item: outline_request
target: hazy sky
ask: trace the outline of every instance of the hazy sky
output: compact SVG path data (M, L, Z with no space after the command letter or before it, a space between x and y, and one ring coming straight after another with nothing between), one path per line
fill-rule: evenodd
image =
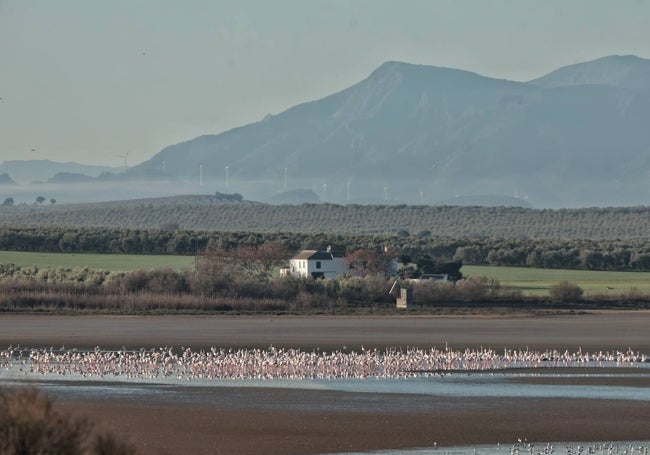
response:
M188 1L118 0L0 0L0 161L11 159L46 159L118 166L124 161L118 156L127 153L129 166L148 159L164 147L205 133L216 133L262 119L267 113L276 113L301 102L320 98L358 82L386 60L462 68L488 76L528 81L561 66L613 54L633 54L650 59L650 0L287 0Z

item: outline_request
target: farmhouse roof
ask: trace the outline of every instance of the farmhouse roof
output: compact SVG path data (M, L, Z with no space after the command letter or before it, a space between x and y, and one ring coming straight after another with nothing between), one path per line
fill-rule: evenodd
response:
M330 252L325 251L309 250L303 250L299 253L292 259L305 260L332 260L335 256Z

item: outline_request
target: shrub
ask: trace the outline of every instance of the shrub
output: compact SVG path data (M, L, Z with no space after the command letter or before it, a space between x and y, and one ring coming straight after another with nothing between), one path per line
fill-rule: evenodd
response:
M0 454L51 455L57 454L80 455L130 455L135 453L135 449L110 435L94 433L93 427L86 419L68 417L53 410L51 400L32 387L18 390L10 394L0 391Z
M436 282L432 280L425 280L413 286L413 296L414 302L421 304L430 304L444 302L449 302L457 300L456 289L453 283L449 282Z
M573 283L564 280L555 285L551 286L549 289L549 294L552 300L558 302L564 302L575 301L579 300L583 293L583 289L579 286Z
M488 279L484 276L478 276L476 277L470 277L466 279L458 281L456 285L456 289L459 300L468 301L479 301L485 299L488 292Z

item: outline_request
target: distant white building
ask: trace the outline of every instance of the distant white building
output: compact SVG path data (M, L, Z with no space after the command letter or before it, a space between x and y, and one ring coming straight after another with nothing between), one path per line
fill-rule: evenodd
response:
M328 247L327 251L309 250L303 250L289 261L289 267L281 269L281 276L292 276L318 278L329 278L333 279L349 273L350 271L343 257L337 257L331 252L331 248Z

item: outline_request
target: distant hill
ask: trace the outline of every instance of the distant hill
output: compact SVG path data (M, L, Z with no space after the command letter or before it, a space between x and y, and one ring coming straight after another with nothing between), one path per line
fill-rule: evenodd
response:
M206 181L222 182L226 165L231 179L248 198L263 200L283 187L284 178L288 176L289 188L311 188L327 185L328 201L383 200L385 191L390 191L390 199L411 204L450 199L456 196L523 195L536 207L640 205L650 202L648 179L650 175L650 98L648 68L650 61L630 56L613 56L564 68L527 83L495 79L460 70L395 62L384 63L367 78L346 89L316 101L304 103L260 121L216 135L205 135L166 148L149 160L128 170L128 176L133 179L161 176L164 162L165 177L196 182L201 164Z
M92 181L94 178L85 174L69 172L58 172L54 176L47 180L47 183L72 183L85 182Z
M0 173L0 185L15 185L15 181L12 179L8 173Z
M565 87L583 85L604 85L635 90L650 91L650 61L632 55L620 56L616 55L601 58L593 61L566 66L537 79L530 81L531 84L541 87L550 88Z
M122 168L116 168L104 166L97 166L80 164L75 162L58 162L47 160L7 160L0 163L0 173L5 172L10 174L18 183L25 184L35 181L39 181L43 182L52 178L59 173L65 173L84 174L95 178L103 172L117 171Z

